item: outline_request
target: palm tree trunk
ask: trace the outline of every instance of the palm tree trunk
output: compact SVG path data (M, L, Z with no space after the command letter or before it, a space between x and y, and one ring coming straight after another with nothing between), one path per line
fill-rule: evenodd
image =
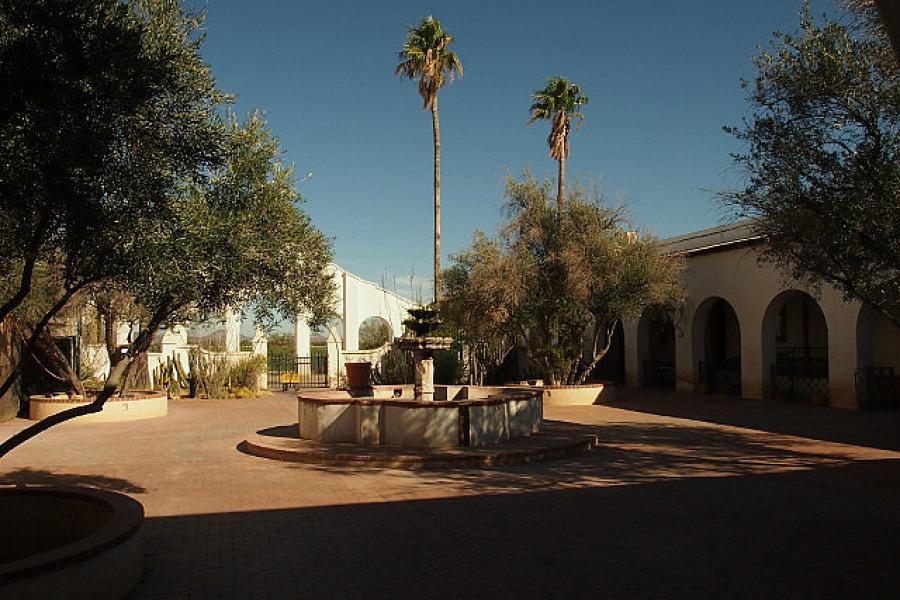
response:
M434 149L434 273L433 277L434 283L434 290L433 297L435 303L439 302L441 293L441 181L440 136L438 105L437 95L435 96L431 105L433 125Z
M562 218L564 206L565 173L565 159L561 157L558 161L558 193L557 197L558 213L559 218Z

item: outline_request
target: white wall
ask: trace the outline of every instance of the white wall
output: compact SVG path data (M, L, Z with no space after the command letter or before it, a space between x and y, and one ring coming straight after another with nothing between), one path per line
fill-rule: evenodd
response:
M759 252L751 246L735 245L689 256L683 276L687 298L681 316L676 323L676 366L677 388L684 391L698 390L697 363L702 360L703 340L693 339L696 332L702 335L704 324L694 319L705 319L704 301L717 296L727 301L735 311L740 328L740 345L742 384L742 396L749 398L763 398L767 365L764 350L764 316L772 300L785 290L794 289L806 292L816 299L824 315L827 327L829 366L829 395L832 406L856 407L855 372L858 363L856 328L861 305L857 302L845 302L841 293L830 286L824 286L820 293L786 281L772 265L758 262ZM640 360L637 318L626 322L626 350L627 383L638 386L640 380Z

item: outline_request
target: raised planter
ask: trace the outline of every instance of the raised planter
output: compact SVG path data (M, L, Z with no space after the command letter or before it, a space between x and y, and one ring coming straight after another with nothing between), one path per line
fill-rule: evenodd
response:
M113 599L124 598L140 580L143 570L143 552L140 531L143 520L143 508L140 503L122 494L85 488L0 489L0 541L0 598L22 598Z
M543 397L543 406L552 406L591 405L615 401L616 383L606 382L578 385L544 385L542 380L530 380L511 384L512 387L542 390Z
M544 406L590 405L613 401L615 397L615 384L605 383L564 386L535 386L542 390Z
M101 412L78 417L77 422L114 422L135 420L166 416L168 401L165 391L143 392L136 391L123 398L115 396L106 402ZM64 394L34 395L29 397L29 418L33 420L39 420L76 406L89 404L91 400L90 396L86 399L80 395L68 396Z

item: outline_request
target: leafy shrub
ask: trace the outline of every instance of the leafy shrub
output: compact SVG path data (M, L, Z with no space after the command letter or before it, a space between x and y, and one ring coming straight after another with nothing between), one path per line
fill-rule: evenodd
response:
M254 355L249 357L243 358L229 366L227 376L229 389L234 393L235 388L243 388L254 393L258 391L258 385L259 375L263 374L267 368L267 361L266 357L258 355Z
M374 383L383 385L392 384L406 384L413 383L415 378L415 373L414 364L411 352L393 348L384 354L377 369L374 370L372 376Z
M461 357L461 350L457 345L447 350L436 351L434 361L435 373L434 377L435 383L446 385L456 385L465 383L466 379L466 374L465 365Z

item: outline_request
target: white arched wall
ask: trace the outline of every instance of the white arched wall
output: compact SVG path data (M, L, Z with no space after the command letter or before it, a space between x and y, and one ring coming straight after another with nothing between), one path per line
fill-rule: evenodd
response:
M341 343L341 350L349 352L357 351L359 344L358 334L360 325L366 318L377 316L388 322L395 336L403 332L403 321L407 316L407 310L416 304L394 292L384 289L374 283L365 280L333 264L331 270L336 289L335 308L343 323L344 334ZM296 356L309 356L310 350L309 346L310 334L309 326L305 316L299 314L295 324Z
M830 403L835 406L856 407L855 372L858 363L856 333L860 303L845 302L841 292L827 285L819 292L794 284L788 285L779 271L771 264L758 262L759 252L753 247L736 245L729 248L688 255L683 275L686 297L681 321L676 324L676 387L683 392L697 390L696 363L703 358L696 355L692 336L695 318L700 304L709 297L720 297L729 302L736 314L741 331L742 396L762 399L764 391L763 323L765 312L773 298L787 289L796 289L808 293L816 299L824 315L828 331L829 387ZM638 318L626 320L626 381L631 385L640 385Z

